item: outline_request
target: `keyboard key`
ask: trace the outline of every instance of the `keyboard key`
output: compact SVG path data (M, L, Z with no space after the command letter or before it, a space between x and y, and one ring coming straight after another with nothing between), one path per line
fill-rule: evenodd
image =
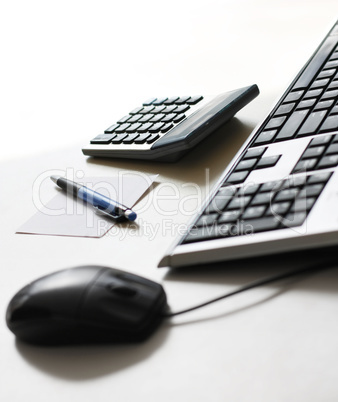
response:
M281 181L271 181L263 184L262 185L260 189L261 192L270 191L274 190L274 191L278 190L281 186L283 182Z
M171 113L176 109L177 109L178 106L174 105L169 105L168 107L167 105L163 111L163 113L167 114Z
M338 128L338 115L331 115L327 117L320 129L321 133L323 131L337 130Z
M152 104L152 103L157 99L153 97L151 98L150 98L143 103L144 106L147 106Z
M299 189L297 188L291 188L289 189L284 189L278 193L274 199L274 202L285 201L289 201L295 199L299 192Z
M168 98L166 97L161 97L163 98L158 98L152 102L153 105L158 106L163 104Z
M206 213L208 214L217 212L218 213L222 212L230 201L232 200L235 193L236 193L236 189L227 187L229 188L224 188L220 190L209 204L207 208L206 209Z
M334 143L332 144L328 147L326 151L326 155L333 154L338 154L338 143Z
M325 110L324 111L320 111L311 113L302 126L299 131L297 135L298 136L302 136L311 134L316 132L321 123L325 117L327 113Z
M254 143L257 145L268 143L271 143L275 137L277 133L277 130L272 130L268 131L263 131L257 138Z
M329 91L331 89L337 89L338 87L338 81L332 81L328 87Z
M301 199L296 199L292 206L291 211L294 212L309 211L313 206L316 200L316 198L299 198Z
M90 141L92 145L93 144L109 144L114 137L116 137L116 134L100 134Z
M299 226L303 224L306 218L307 214L306 212L295 212L293 213L289 213L282 221L283 226L289 228Z
M279 202L277 203L273 203L270 208L267 209L266 214L267 216L272 215L280 217L283 217L287 213L290 208L291 204L291 202Z
M247 208L243 215L242 214L242 219L254 219L259 218L264 214L266 207L267 206L254 206L256 207L251 207Z
M148 114L152 112L155 108L155 106L151 105L149 106L147 106L141 109L142 110L138 113L145 115L143 114Z
M235 183L240 183L245 181L250 172L248 171L242 171L240 172L235 172L230 175L226 181L226 183L237 184Z
M313 89L306 92L303 98L304 99L315 98L319 97L323 90L324 89L320 88L318 89Z
M252 148L247 151L244 156L243 159L247 159L259 157L263 155L266 150L266 148Z
M334 69L328 69L330 70L325 70L320 73L317 78L319 79L324 78L330 77L335 74L336 70Z
M162 122L167 122L165 123L169 122L173 121L173 120L176 116L176 114L172 113L170 113L166 115L162 120Z
M127 133L134 133L143 125L139 123L135 123L135 124L130 125L126 130Z
M223 212L218 221L220 223L226 223L235 222L241 215L242 211L240 210L231 210L229 211Z
M329 100L327 101L322 101L318 103L314 109L315 110L328 110L332 105L334 101L333 100Z
M324 93L321 99L323 100L326 99L334 99L338 97L338 90L328 90L330 91L326 91L325 94Z
M317 137L313 139L312 139L309 145L311 147L319 145L324 145L331 141L331 136L327 135L324 136L322 135Z
M330 172L325 172L321 173L317 173L309 177L308 182L308 184L325 183L327 182L330 177L332 173Z
M152 111L150 112L153 114L157 114L163 112L166 108L166 106L162 105L160 106L158 106L154 107Z
M282 155L275 155L273 156L264 157L257 163L256 167L257 169L260 168L267 168L272 167L276 165L281 156Z
M294 169L294 172L305 172L309 170L312 170L316 165L318 160L317 158L314 158L310 159L306 159L299 161L296 165Z
M296 132L303 122L307 116L309 112L310 111L306 109L304 110L295 111L286 122L279 133L278 134L276 138L277 140L281 140L293 138Z
M171 105L175 103L175 101L176 101L180 98L177 96L173 96L175 97L171 97L163 102L165 103L163 104L167 105Z
M217 213L213 214L205 215L201 216L201 217L196 224L198 226L209 226L213 224L214 224L217 219L218 215Z
M243 160L239 162L235 169L235 171L248 170L253 168L256 163L258 159L246 159L248 160Z
M329 83L329 79L320 79L318 80L317 80L313 83L311 87L312 89L320 87L324 87Z
M255 195L251 203L251 205L255 205L270 204L273 196L273 193L267 192L263 193L259 193Z
M295 107L295 103L289 103L287 104L282 104L276 111L274 115L276 116L280 115L284 115L290 113L293 109Z
M144 115L143 116L139 121L141 123L146 123L151 119L152 119L154 115L153 115L149 113Z
M283 102L283 103L292 102L299 100L302 96L304 92L304 91L301 90L299 91L290 92L286 97Z
M151 119L148 121L151 122L156 123L162 120L165 116L164 114L160 113L159 114L153 115Z
M271 217L265 217L257 219L250 220L244 223L243 228L243 234L247 234L260 232L270 230L276 229L278 228L280 224L279 220L273 216Z
M299 198L304 198L318 196L321 192L325 184L323 184L319 183L319 184L308 185L300 191L299 196Z
M188 105L180 105L175 109L175 113L184 113L190 109L190 106Z
M325 168L334 167L338 165L338 155L331 155L329 156L323 157L320 161L318 165L318 168Z
M313 158L320 157L323 153L325 149L325 147L323 146L318 146L316 147L311 147L306 150L302 156L302 159Z
M276 117L271 119L270 120L265 127L266 130L280 127L284 122L286 119L286 117L284 116L280 117Z
M251 196L240 196L233 198L227 207L227 210L234 209L242 209L242 210L248 205L251 200Z
M139 114L143 109L143 107L138 107L134 109L128 114L134 115L135 114Z
M310 100L305 100L300 102L297 107L297 111L299 109L306 109L310 108L316 103L316 99L308 99Z
M239 194L242 195L252 195L256 193L260 187L260 184L249 183L247 184L242 186L239 190Z

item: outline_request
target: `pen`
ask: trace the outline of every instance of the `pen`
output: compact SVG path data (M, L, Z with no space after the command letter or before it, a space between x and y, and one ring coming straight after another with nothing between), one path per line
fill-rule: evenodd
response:
M135 221L137 214L129 208L103 195L84 186L80 184L64 178L60 176L54 176L54 175L50 177L53 182L62 189L80 199L92 205L95 209L101 213L108 215L118 220L127 219L131 221Z

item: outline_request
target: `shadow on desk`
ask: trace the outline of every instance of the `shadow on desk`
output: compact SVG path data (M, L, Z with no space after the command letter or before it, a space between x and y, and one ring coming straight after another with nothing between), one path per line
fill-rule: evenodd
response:
M197 184L202 184L204 179L204 173L205 169L210 169L211 178L218 178L232 159L252 131L254 127L243 123L235 117L210 135L176 162L172 163L137 160L137 168L145 173L157 173L164 177L173 178L178 178L183 181L191 181L193 175ZM87 162L92 164L123 169L135 169L135 160L122 159L116 158L100 158L88 157ZM198 182L201 178L201 183Z
M143 342L130 344L121 344L82 346L56 347L41 347L26 344L20 341L16 340L16 347L21 356L30 364L38 369L51 375L73 381L80 381L109 375L115 372L121 371L146 359L164 344L169 332L170 327L160 327L149 339Z

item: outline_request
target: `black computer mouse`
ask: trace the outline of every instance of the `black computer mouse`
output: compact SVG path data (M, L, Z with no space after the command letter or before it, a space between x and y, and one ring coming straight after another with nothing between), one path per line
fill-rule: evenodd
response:
M161 285L136 275L119 270L100 266L82 266L56 272L43 277L29 284L19 291L12 299L7 308L6 319L9 329L21 340L29 343L43 345L84 344L138 341L146 339L159 325L167 305L165 292Z

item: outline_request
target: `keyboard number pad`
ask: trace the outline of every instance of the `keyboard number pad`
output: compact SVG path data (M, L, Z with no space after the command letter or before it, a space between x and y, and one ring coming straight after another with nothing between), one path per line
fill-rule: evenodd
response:
M151 144L169 131L186 118L186 113L204 98L201 96L179 96L168 98L153 98L146 101L141 106L134 109L127 115L122 118L105 130L104 134L100 134L91 140L91 144L99 144L103 145L110 144Z
M332 172L320 172L308 176L302 175L295 175L286 179L264 183L244 185L240 187L234 186L221 187L184 239L182 243L187 243L237 236L247 236L256 233L299 226L303 224L331 176Z

